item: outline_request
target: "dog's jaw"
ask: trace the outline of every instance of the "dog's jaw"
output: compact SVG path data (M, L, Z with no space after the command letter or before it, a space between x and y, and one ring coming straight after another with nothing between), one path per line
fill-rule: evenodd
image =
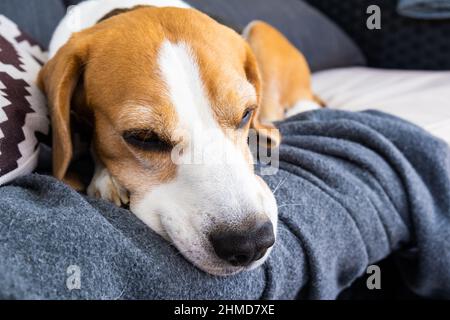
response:
M167 240L173 243L186 258L203 271L216 275L223 276L230 275L245 270L251 270L261 265L269 255L270 248L263 258L246 267L234 267L218 258L214 251L208 238L209 233L218 225L227 225L237 227L247 220L255 217L247 212L259 212L270 218L275 230L277 226L277 206L273 195L267 187L255 181L256 185L249 187L244 184L243 188L232 188L230 184L237 185L228 179L220 185L213 183L218 180L211 180L210 184L198 185L193 185L188 182L200 173L186 168L182 170L190 171L187 176L183 173L179 174L176 180L169 184L160 186L147 193L142 197L132 197L130 208L134 214L155 231ZM243 195L241 190L246 190L249 195ZM218 213L218 208L224 210Z

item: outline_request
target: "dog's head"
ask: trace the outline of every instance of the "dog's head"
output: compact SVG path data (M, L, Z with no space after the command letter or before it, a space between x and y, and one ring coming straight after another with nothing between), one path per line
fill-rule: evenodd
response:
M130 192L130 210L155 231L173 243L186 258L205 271L218 275L227 275L258 266L265 260L274 242L277 223L277 206L271 190L253 171L252 156L247 143L250 128L263 132L276 144L279 139L278 131L257 121L261 84L256 61L247 43L238 34L195 10L189 9L145 7L136 9L110 18L89 29L76 34L70 40L42 70L39 81L49 100L53 128L54 176L64 180L73 153L70 124L71 111L89 120L94 128L93 143L95 154L122 188Z

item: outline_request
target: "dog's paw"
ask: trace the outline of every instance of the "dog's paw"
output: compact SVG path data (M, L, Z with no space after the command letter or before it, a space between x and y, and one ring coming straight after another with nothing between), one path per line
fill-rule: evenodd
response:
M92 197L93 197L110 201L114 203L118 206L127 205L130 201L128 192L124 188L119 185L115 179L111 176L109 172L106 168L101 168L103 169L97 170L87 190L87 194Z

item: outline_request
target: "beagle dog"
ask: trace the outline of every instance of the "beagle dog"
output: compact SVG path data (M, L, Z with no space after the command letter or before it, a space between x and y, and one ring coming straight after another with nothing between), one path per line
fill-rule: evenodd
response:
M275 242L277 226L277 205L273 194L263 180L254 173L252 157L247 141L250 130L254 130L273 147L280 142L280 134L270 122L282 119L285 111L313 98L310 89L310 74L305 59L279 32L263 22L254 22L245 30L244 37L179 0L89 0L74 7L57 28L50 46L50 59L40 73L38 82L48 99L53 131L53 175L80 190L80 183L68 169L75 153L71 122L73 117L81 119L92 128L92 153L95 160L95 172L87 191L90 196L105 199L120 205L127 204L132 212L153 230L172 243L193 264L208 273L223 276L258 267L266 260Z

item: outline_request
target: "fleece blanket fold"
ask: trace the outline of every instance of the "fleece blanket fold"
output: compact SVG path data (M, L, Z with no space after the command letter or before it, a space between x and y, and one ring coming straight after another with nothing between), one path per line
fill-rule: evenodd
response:
M263 177L275 193L278 202L280 219L277 243L268 261L259 269L229 277L214 277L202 272L185 260L175 248L155 234L128 211L102 201L91 199L77 193L49 176L35 174L20 178L0 190L0 298L29 299L314 299L333 299L366 271L367 267L388 256L394 257L406 284L417 294L428 297L450 298L450 149L445 143L412 124L376 111L356 113L328 110L320 110L301 114L278 124L284 138L281 148L278 174Z

